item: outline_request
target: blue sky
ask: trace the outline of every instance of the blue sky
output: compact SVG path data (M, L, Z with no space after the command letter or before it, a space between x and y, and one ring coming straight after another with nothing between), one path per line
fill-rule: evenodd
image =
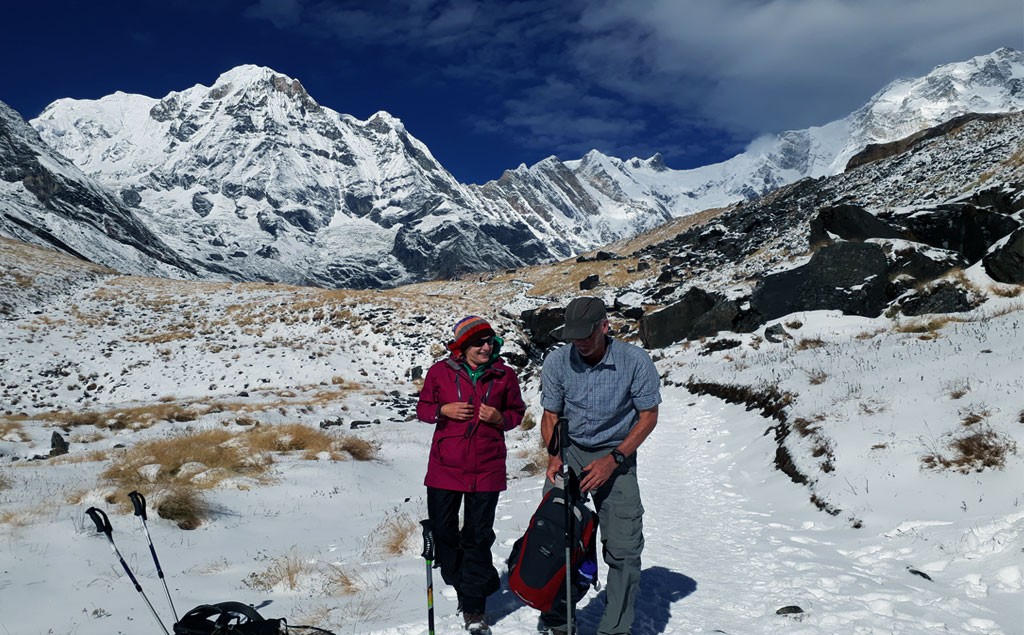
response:
M29 120L58 97L98 98L119 90L157 97L198 84L211 85L222 72L244 63L266 66L301 81L313 98L329 108L364 119L381 109L398 117L460 181L479 183L500 177L503 170L555 155L564 160L578 158L592 148L622 159L661 152L670 167L684 169L721 161L739 153L757 135L823 124L851 113L892 79L924 75L937 65L988 53L1002 46L1024 49L1024 3L1020 0L575 0L219 0L37 1L3 8L0 49L6 62L0 98Z

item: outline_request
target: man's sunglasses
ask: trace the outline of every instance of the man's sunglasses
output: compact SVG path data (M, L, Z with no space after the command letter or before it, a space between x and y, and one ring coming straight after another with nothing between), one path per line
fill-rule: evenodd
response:
M494 342L494 336L487 336L474 341L469 343L469 347L478 348L482 347L489 344L493 346Z

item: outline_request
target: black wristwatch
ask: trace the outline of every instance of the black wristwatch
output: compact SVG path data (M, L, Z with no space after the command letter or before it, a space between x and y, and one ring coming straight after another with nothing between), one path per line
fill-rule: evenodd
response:
M622 465L625 463L626 459L625 455L617 449L613 449L610 454L614 460L617 465Z

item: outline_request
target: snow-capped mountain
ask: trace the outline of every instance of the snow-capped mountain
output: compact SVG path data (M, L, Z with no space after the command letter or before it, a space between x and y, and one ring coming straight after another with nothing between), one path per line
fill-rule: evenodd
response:
M125 272L174 277L192 277L197 270L166 245L105 188L86 176L68 160L43 143L34 129L27 125L16 112L0 101L0 234L32 244L56 248L69 254Z
M831 124L757 140L745 153L721 163L690 170L669 170L660 158L621 160L593 151L575 162L550 158L528 167L523 165L482 186L461 185L397 119L381 111L364 122L316 103L299 82L263 67L242 66L225 73L210 87L198 85L159 99L119 93L94 101L59 99L31 122L46 143L117 194L157 236L183 257L203 264L210 276L334 286L376 287L478 270L493 270L567 257L656 226L669 219L759 195L802 178L841 173L849 158L869 144L893 141L967 112L1004 112L1024 109L1024 53L1002 48L989 55L939 67L924 78L893 82L852 115Z

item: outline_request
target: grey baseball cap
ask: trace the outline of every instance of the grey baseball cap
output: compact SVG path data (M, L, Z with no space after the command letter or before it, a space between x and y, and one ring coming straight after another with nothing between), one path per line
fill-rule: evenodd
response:
M587 338L592 332L596 325L607 318L607 312L602 300L595 297L580 297L571 301L565 309L564 322L560 336L562 340L567 341Z

